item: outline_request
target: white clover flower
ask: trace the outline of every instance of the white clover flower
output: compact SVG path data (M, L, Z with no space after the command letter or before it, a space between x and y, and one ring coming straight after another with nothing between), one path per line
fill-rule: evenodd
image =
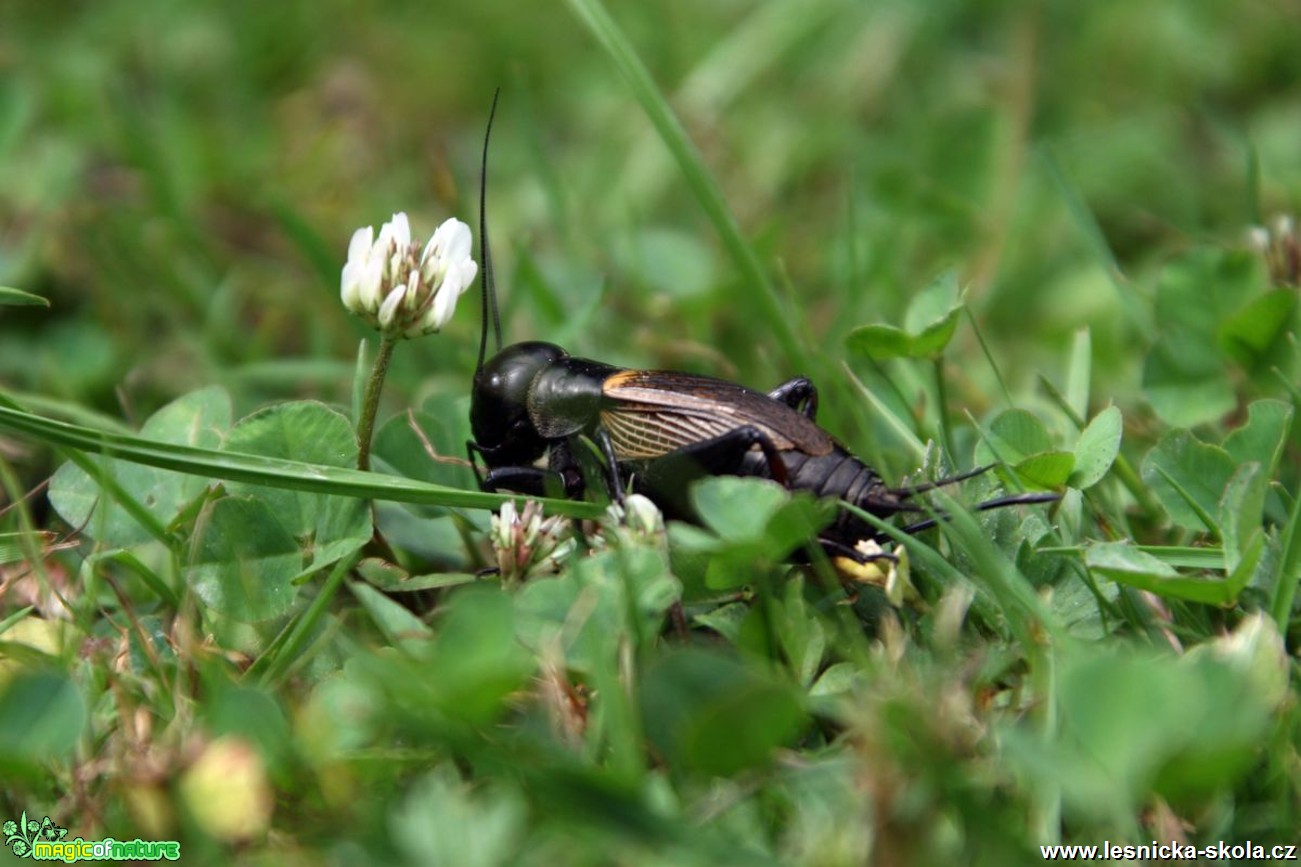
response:
M479 268L471 256L472 236L467 224L453 218L442 223L423 247L413 243L409 221L405 213L398 212L382 226L377 239L372 227L363 227L353 234L341 276L341 300L346 308L389 336L411 338L438 331L452 318L458 297L472 284Z
M578 544L572 535L568 521L562 516L543 517L541 505L529 499L521 510L517 510L511 500L503 504L498 515L492 516L489 538L497 558L499 571L504 584L512 585L533 576L556 574L561 564Z
M622 506L613 502L608 505L606 514L609 524L627 528L633 537L641 541L649 541L659 534L663 534L665 530L663 515L653 501L643 495L634 493L626 496Z
M1264 257L1271 281L1277 287L1301 287L1301 233L1297 233L1296 220L1289 214L1280 214L1271 221L1269 226L1250 226L1247 235L1247 246Z
M664 531L665 527L662 513L653 501L643 495L634 493L629 495L625 499L625 506L627 514L627 521L629 528L644 536L650 536Z
M588 537L588 543L596 550L610 545L664 547L667 541L664 517L657 505L644 495L633 493L626 496L622 505L611 501L606 507L605 520L601 522L599 534Z
M1249 226L1245 234L1245 241L1247 246L1252 250L1258 253L1264 254L1269 250L1271 242L1271 235L1268 229L1263 226L1255 225Z

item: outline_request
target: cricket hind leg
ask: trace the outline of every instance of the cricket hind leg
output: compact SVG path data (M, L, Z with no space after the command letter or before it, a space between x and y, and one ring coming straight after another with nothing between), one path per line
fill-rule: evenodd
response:
M689 484L705 477L722 475L759 476L765 471L770 478L785 486L788 480L786 465L772 440L757 427L746 425L731 430L717 437L693 443L646 462L635 475L633 489L655 501L667 517L689 519L696 517L688 497ZM760 451L757 460L752 450L757 447Z

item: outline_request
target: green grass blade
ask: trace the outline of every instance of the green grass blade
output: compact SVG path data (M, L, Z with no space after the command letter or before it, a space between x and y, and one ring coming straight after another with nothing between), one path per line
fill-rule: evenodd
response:
M1085 327L1076 332L1072 344L1068 369L1065 398L1075 417L1088 418L1088 406L1091 387L1091 368L1092 354L1091 335L1089 329Z
M120 550L100 555L93 555L87 560L92 563L107 561L120 564L134 574L161 600L170 608L174 610L180 607L181 601L180 597L159 575L132 552L128 550Z
M907 421L892 411L888 404L882 400L857 377L846 364L843 368L846 375L864 397L896 433L900 439L914 454L918 460L925 459L926 446L913 431Z
M131 433L132 429L119 418L86 407L70 401L33 392L16 390L7 390L0 397L0 406L9 406L88 427L123 433Z
M1222 536L1217 521L1202 507L1188 490L1164 468L1158 465L1154 468L1185 502L1212 535L1218 539Z
M166 546L171 547L175 540L161 521L138 500L117 482L114 477L110 466L104 466L90 459L84 452L94 450L74 448L66 454L67 458L96 482L102 490L156 540ZM1 406L0 411L6 411Z
M1297 498L1293 503L1287 524L1282 535L1283 552L1277 585L1271 613L1281 632L1286 635L1298 585L1301 581L1301 498Z
M492 509L507 501L521 499L514 496L457 489L425 482L358 470L255 455L226 452L152 441L138 436L102 431L52 420L6 406L0 396L0 426L47 443L88 452L103 453L116 458L188 474L267 485L273 487L355 497L455 507ZM578 517L597 517L604 511L600 504L543 498L539 500L551 512Z
M266 685L276 682L294 663L298 661L337 592L360 558L360 554L355 552L336 563L311 602L287 623L266 649L253 663L244 675L248 680Z
M982 352L990 368L994 375L1005 402L1009 407L1016 406L1014 401L998 366L979 326L970 304L963 304L962 308L965 313Z
M1087 420L1076 411L1068 397L1043 374L1039 373L1036 378L1049 398L1069 419L1079 432L1087 426Z
M46 298L11 287L0 286L0 306L39 306L50 307L50 302Z
M0 566L23 561L27 555L27 551L22 542L27 535L23 533L0 533Z
M1225 567L1223 551L1217 547L1134 545L1134 549L1151 556L1172 567L1179 568L1224 571ZM1037 549L1040 554L1063 554L1082 558L1087 547L1075 545L1071 546L1042 547Z
M28 605L14 611L0 620L0 635L2 635L35 610L35 606Z
M948 401L943 356L934 359L932 363L933 367L938 433L948 459L951 464L956 465L959 459L955 449L948 418Z

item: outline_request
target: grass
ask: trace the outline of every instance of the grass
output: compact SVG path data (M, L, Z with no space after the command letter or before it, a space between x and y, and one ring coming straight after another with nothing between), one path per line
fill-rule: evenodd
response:
M0 384L0 821L50 817L71 838L180 840L183 858L202 863L1033 863L1054 843L1292 843L1301 817L1296 657L1301 549L1297 233L1272 221L1301 199L1296 13L1285 4L850 4L623 7L584 0L544 7L325 4L98 4L69 19L24 6L0 40ZM999 470L928 501L953 519L914 537L880 526L901 560L894 574L846 591L823 556L792 568L826 506L725 477L695 489L704 527L607 516L603 503L551 502L533 522L489 518L505 497L478 493L462 455L479 325L470 296L442 334L399 345L384 392L371 473L357 472L354 405L375 338L338 304L338 276L351 230L405 209L421 234L452 214L472 222L482 126L494 86L503 86L490 172L489 215L508 340L547 339L613 364L714 374L763 389L803 373L820 387L819 422L894 483L997 462ZM964 506L1003 492L1056 490L1061 503L969 514ZM1244 241L1251 225L1272 226L1266 255ZM670 626L680 600L690 637Z

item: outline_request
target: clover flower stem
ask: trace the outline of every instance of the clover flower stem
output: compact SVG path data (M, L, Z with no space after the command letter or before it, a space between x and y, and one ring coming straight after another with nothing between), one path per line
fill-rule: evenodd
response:
M370 470L370 454L374 428L374 424L384 380L397 342L397 337L385 334L381 339L378 353L365 389L360 413L357 423L358 457L358 468L362 470Z

